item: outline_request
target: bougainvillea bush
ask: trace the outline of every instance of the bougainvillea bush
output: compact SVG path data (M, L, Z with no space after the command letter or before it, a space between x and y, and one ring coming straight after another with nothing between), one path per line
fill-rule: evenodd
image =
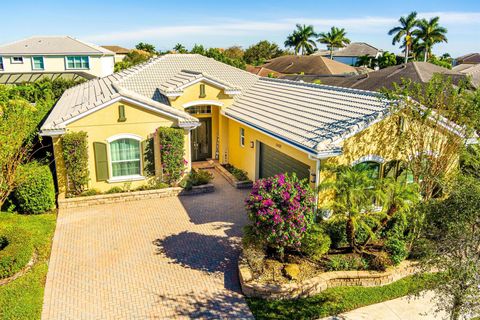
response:
M161 160L163 171L163 181L171 185L177 184L184 173L187 162L184 158L184 129L165 127L161 127L157 130L159 135Z
M286 249L299 249L301 245L301 240L314 221L314 194L309 186L307 181L301 181L294 175L280 174L273 177L259 180L254 183L252 190L246 202L246 206L249 218L253 223L253 231L266 243L268 247L275 249L282 259Z

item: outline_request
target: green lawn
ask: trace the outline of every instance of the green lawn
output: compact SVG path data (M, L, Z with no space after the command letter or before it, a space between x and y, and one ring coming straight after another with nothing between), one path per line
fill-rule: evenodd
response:
M254 298L246 298L251 310L257 319L314 319L338 314L365 306L393 299L415 293L427 288L431 287L436 277L430 273L421 277L416 277L410 276L385 286L377 287L341 287L329 289L313 297L294 300L280 300L270 301Z
M32 235L32 240L38 254L38 260L34 267L26 274L20 278L4 286L0 286L0 319L40 319L42 307L44 288L48 268L47 263L50 254L52 237L54 232L56 216L53 214L31 215L22 215L7 213L0 213L0 225L9 225L21 227L29 231Z

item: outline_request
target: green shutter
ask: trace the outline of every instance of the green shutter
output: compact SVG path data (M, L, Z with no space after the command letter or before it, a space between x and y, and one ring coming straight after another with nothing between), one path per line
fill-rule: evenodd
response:
M206 96L205 88L205 84L200 84L200 96L198 97L203 98L207 97Z
M107 145L105 143L99 142L95 142L93 143L94 149L95 165L96 173L96 177L97 181L104 181L108 180L109 176L108 163L107 149Z
M154 139L153 137L143 141L141 146L142 150L143 168L143 175L148 177L149 176L154 176L155 174L155 169L154 144Z
M118 111L119 115L118 122L124 122L126 121L125 112L125 106L123 105L119 105L118 107Z

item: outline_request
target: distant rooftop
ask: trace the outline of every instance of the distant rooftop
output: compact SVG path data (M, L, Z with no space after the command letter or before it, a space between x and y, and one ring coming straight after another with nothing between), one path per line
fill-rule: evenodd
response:
M113 52L102 47L79 40L69 36L35 36L32 37L6 44L0 46L0 54L7 55L47 55L70 54L107 55L113 55Z
M104 45L100 47L104 48L117 54L127 54L132 50L120 46L114 45Z
M353 67L343 63L335 61L319 55L286 55L271 60L266 63L262 67L273 70L280 73L287 74L294 74L303 73L309 75L330 75L353 74L358 74L357 70Z
M382 51L382 50L363 42L353 42L345 47L338 49L334 51L333 55L339 57L358 57L366 55L373 57L376 57L378 53ZM330 50L322 50L315 53L315 55L330 56Z
M480 64L480 53L471 53L457 58L455 59L458 64Z

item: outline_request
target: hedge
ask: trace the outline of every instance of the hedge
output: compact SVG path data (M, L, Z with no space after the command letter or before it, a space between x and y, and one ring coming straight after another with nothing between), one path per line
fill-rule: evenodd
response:
M64 158L66 172L68 180L68 192L77 195L82 193L89 180L87 134L81 131L79 132L70 132L63 135L61 140L62 144L63 160Z
M160 127L157 131L159 135L160 147L161 160L163 171L163 181L171 185L178 183L185 170L186 161L184 158L184 129L165 127Z
M17 174L17 179L19 179L19 183L14 192L14 198L20 212L24 213L37 214L43 213L55 208L55 190L53 177L48 165L42 165L36 162L32 162L19 167Z
M33 255L34 247L29 232L21 228L16 227L0 230L0 279L10 277L25 267Z

